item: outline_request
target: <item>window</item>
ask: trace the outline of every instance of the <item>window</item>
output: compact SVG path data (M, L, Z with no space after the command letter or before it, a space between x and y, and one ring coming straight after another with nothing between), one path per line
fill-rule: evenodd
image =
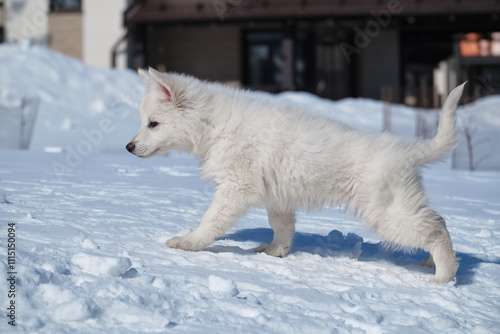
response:
M281 33L272 31L253 31L247 33L245 37L245 54L246 58L245 65L245 84L251 87L264 90L273 91L278 91L282 80L283 66L281 51L281 41L282 37Z
M72 11L81 11L82 0L50 0L50 11L52 12L67 11L65 12Z

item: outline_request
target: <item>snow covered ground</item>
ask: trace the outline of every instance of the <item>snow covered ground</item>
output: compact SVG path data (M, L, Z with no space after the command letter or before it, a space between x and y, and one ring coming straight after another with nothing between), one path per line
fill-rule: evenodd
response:
M273 239L264 210L253 210L226 236L204 251L195 253L166 248L165 240L197 226L211 199L211 185L199 180L196 163L193 159L160 157L149 160L141 160L131 155L97 154L89 156L71 173L56 174L51 165L64 162L64 154L2 150L0 154L0 181L1 243L0 272L7 273L6 254L7 223L14 222L16 228L17 314L17 332L22 333L141 333L149 332L214 333L498 333L500 304L500 231L499 174L495 172L459 172L438 168L424 173L425 183L433 204L446 219L460 262L456 283L442 286L426 283L434 271L417 265L426 256L422 252L412 255L384 250L378 237L338 209L299 215L297 230L291 255L282 259L254 253L255 246ZM0 315L0 332L5 333L9 328L6 312L7 281L3 278L0 285L2 308Z
M124 146L138 129L137 105L144 90L135 73L128 71L109 71L89 68L74 60L40 47L0 45L0 105L17 107L27 95L41 98L30 151L0 150L0 273L0 333L146 333L150 332L213 333L499 333L500 323L500 173L493 171L470 172L451 170L449 162L424 170L424 183L434 207L446 220L460 263L456 282L441 286L427 284L434 270L417 265L427 255L422 252L408 254L384 250L379 238L338 208L298 215L297 232L291 254L282 259L254 253L254 247L273 239L264 209L254 209L232 230L205 251L193 253L166 248L165 241L197 226L212 197L212 185L199 179L197 162L190 157L176 154L143 160L124 152ZM326 101L304 93L285 93L279 97L309 104L314 112L327 113L355 127L381 130L381 103L372 100L349 99L336 102ZM462 108L489 115L475 119L476 125L486 128L488 138L497 138L500 126L498 113L499 97L491 97ZM393 106L393 128L396 133L413 135L415 126L414 110L401 106ZM7 254L9 223L15 228L15 265L10 269ZM13 299L16 307L16 329L9 325L8 308ZM7 279L13 269L17 274L14 286ZM498 146L498 141L490 140L481 147ZM496 161L494 155L482 165ZM14 287L15 297L8 297Z

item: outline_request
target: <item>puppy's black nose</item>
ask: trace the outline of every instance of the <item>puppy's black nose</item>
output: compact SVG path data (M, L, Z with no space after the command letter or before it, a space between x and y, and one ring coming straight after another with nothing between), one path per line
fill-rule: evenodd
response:
M135 143L131 142L126 145L126 149L131 153L134 151L135 147Z

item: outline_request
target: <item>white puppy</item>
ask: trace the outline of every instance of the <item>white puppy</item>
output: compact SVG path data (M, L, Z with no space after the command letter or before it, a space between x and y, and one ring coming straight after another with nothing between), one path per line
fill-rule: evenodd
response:
M455 118L454 113L463 90L463 85L456 88L446 100L436 138L429 141L414 140L389 134L355 130L333 120L308 114L307 107L279 101L269 94L232 89L179 74L163 73L152 70L139 70L140 77L149 88L142 101L140 111L142 125L139 132L125 148L139 157L147 158L172 150L184 150L200 159L202 175L217 184L214 199L197 228L188 234L168 240L167 246L193 251L202 250L224 234L250 207L265 205L274 234L272 244L259 246L256 251L279 257L285 257L290 250L295 224L294 212L301 209L319 209L344 203L389 243L403 249L423 248L432 255L422 264L436 267L436 275L430 282L443 283L453 280L458 266L444 219L427 206L428 201L421 183L419 167L443 158L453 147L456 141Z

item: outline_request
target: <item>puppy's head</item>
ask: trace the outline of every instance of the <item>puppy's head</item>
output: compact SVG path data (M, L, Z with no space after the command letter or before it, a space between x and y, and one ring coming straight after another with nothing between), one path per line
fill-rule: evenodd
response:
M149 88L140 105L141 128L137 134L126 147L129 152L143 158L149 158L171 150L192 150L196 135L199 131L199 116L194 107L195 98L191 98L192 92L197 90L201 82L194 78L177 74L161 73L151 68L147 71L139 69L138 73L144 84Z

